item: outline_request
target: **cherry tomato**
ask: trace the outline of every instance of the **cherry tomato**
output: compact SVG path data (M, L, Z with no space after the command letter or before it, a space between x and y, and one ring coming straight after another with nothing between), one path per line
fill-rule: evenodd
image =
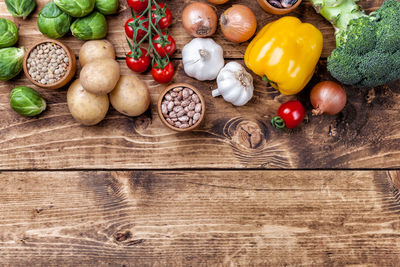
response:
M142 17L139 15L135 15L136 19L140 19L135 22L133 19L133 18L128 19L125 24L125 32L128 38L133 39L134 34L134 30L133 29L129 24L135 23L134 24L134 28L138 28L142 25L145 29L148 29L149 25L149 22L147 21L143 22L146 18L142 16ZM147 32L141 29L138 29L136 38L136 42L140 42L146 34Z
M156 51L160 56L162 58L166 57L166 55L170 56L171 55L175 52L176 48L176 44L174 39L169 34L167 35L167 33L162 33L164 37L164 38L161 38L158 34L153 37L153 44ZM167 36L165 39L166 34Z
M169 27L171 25L172 21L172 15L169 8L166 8L164 13L162 10L166 5L163 3L159 3L161 4L158 4L160 8L158 11L157 8L154 4L151 8L152 12L152 20L154 24L158 18L160 18L158 24L161 29L165 29Z
M165 84L169 83L172 79L174 75L175 71L173 66L171 62L170 62L163 68L157 68L158 64L156 63L154 67L153 65L152 71L152 75L155 81L159 82L157 83Z
M276 117L272 120L272 124L277 128L283 128L285 127L289 129L292 129L296 127L301 124L305 117L305 109L303 105L298 101L297 100L293 100L285 103L280 106L277 113L278 117ZM282 121L283 119L284 124L283 126Z
M141 13L147 8L148 4L148 0L127 0L127 4L131 7L134 12L138 14Z
M146 71L151 63L151 58L146 49L142 48L140 48L141 53L138 54L137 57L138 58L132 57L132 51L127 54L126 58L126 63L129 68L134 71L140 73Z

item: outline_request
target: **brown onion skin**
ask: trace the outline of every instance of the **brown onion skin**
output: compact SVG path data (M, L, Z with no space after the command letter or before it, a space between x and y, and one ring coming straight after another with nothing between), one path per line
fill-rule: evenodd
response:
M195 37L208 37L214 34L217 27L217 23L218 19L215 11L210 5L200 2L196 2L187 6L184 10L182 16L183 25L188 33Z
M345 91L343 87L337 83L332 81L323 81L314 86L310 94L311 103L315 109L312 111L313 115L323 115L321 114L333 115L337 114L342 111L346 104L347 100L347 96Z
M222 32L225 38L235 43L239 43L244 42L248 40L255 34L257 27L257 21L256 17L252 11L246 6L237 4L228 9L221 15L220 22Z
M223 4L229 1L230 0L206 0L209 2L213 4L218 4L216 5Z

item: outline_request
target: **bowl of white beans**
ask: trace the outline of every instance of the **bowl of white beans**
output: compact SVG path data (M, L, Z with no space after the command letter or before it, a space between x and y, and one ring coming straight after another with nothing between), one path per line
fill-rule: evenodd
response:
M45 40L35 43L26 53L23 64L24 73L31 82L40 87L48 89L58 89L66 85L74 77L76 70L76 59L74 54L69 47L58 41L48 39L50 40Z

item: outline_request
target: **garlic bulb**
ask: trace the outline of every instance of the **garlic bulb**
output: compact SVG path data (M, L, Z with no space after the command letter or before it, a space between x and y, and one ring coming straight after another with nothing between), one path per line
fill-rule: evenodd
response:
M213 80L217 78L218 74L224 65L223 51L222 47L213 40L209 38L196 38L192 40L192 41L185 45L182 51L182 59L185 73L189 76L201 81L209 80Z
M254 89L253 82L253 77L245 69L242 65L236 62L230 62L221 70L219 74L217 79L218 89L213 90L212 93L213 97L216 97L222 95L225 101L229 102L236 106L243 106L252 98Z

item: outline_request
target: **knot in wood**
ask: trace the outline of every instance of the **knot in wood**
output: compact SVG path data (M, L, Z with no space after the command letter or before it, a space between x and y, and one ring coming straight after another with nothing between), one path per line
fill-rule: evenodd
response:
M136 130L144 130L148 128L151 124L151 118L145 115L142 115L136 119L134 123L135 129Z
M255 122L249 121L241 121L236 127L232 135L232 141L236 144L244 148L249 149L261 149L263 146L263 140L265 140L265 137L263 132L259 124Z
M123 232L119 232L115 233L114 237L117 242L122 242L128 239L132 236L130 231L125 231Z

